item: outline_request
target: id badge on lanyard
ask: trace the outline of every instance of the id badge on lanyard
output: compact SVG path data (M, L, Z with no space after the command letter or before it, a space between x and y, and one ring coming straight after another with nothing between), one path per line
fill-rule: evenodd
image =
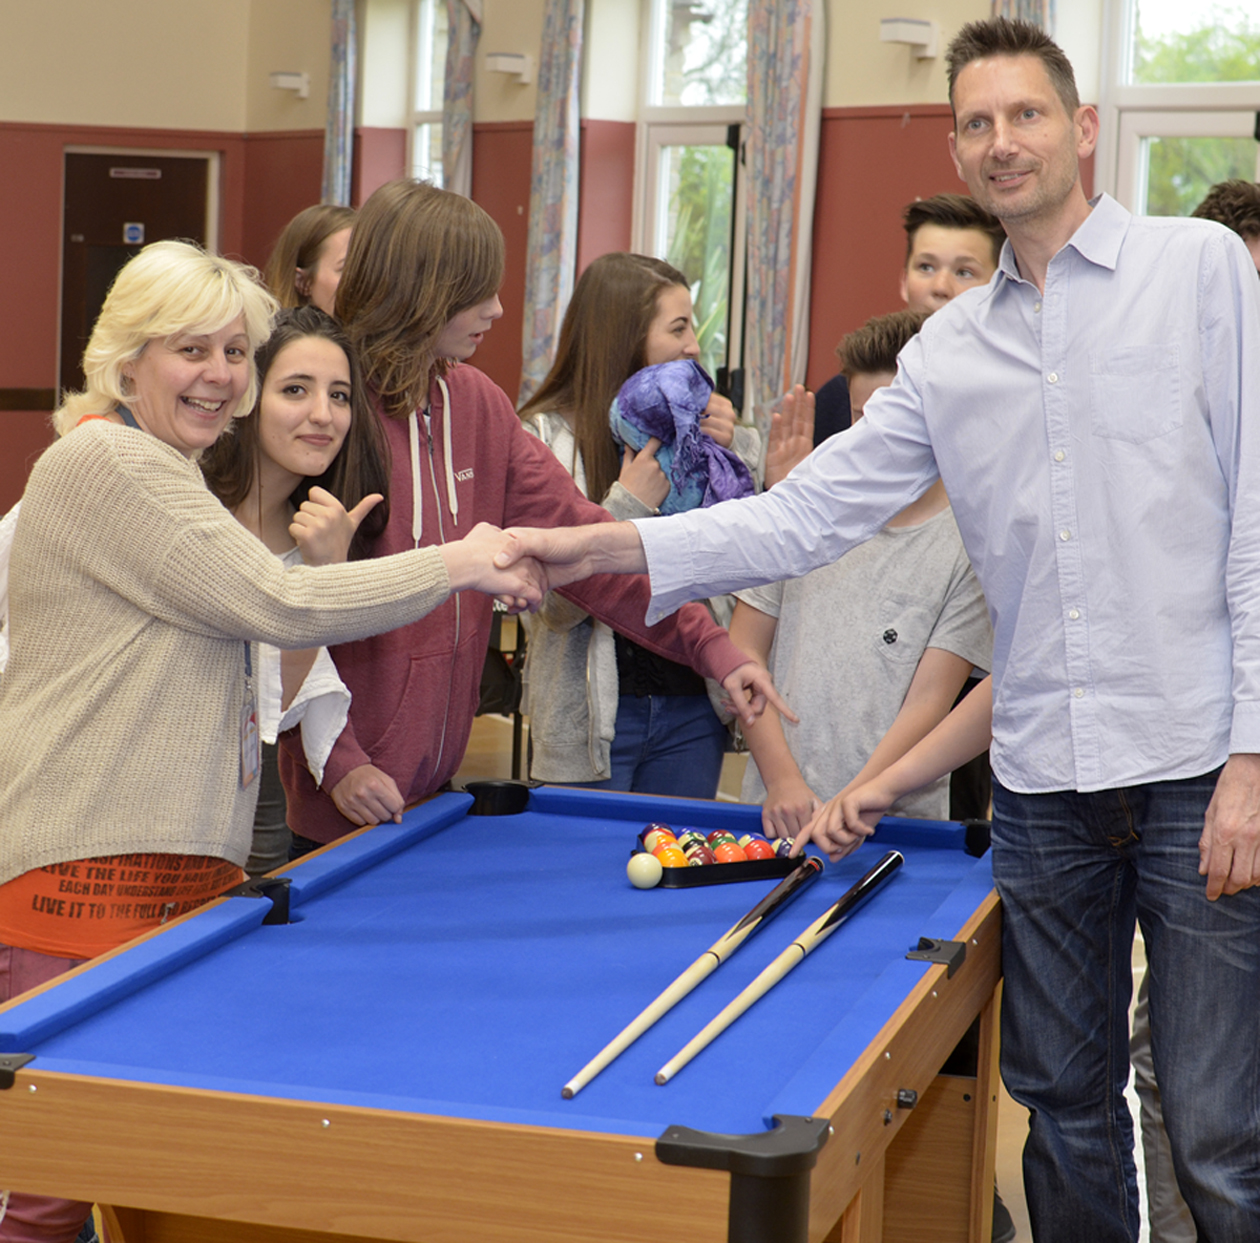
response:
M245 676L245 693L241 709L240 731L241 751L241 789L248 788L259 774L261 765L260 742L257 708L252 679L252 662L250 646L247 640L244 644Z

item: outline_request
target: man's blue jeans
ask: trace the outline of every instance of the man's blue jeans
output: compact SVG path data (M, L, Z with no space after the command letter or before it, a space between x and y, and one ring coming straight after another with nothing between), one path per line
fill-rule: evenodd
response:
M1135 919L1141 923L1149 964L1152 1050L1178 1182L1195 1218L1201 1243L1256 1243L1260 1238L1260 888L1207 902L1197 847L1218 772L1199 777L1092 793L1017 794L994 783L993 868L1004 911L1002 1073L1010 1094L1033 1112L1023 1165L1031 1224L1038 1243L1118 1243L1138 1239L1139 1217L1131 1117L1123 1094L1128 1077L1128 1011L1132 989L1131 953Z

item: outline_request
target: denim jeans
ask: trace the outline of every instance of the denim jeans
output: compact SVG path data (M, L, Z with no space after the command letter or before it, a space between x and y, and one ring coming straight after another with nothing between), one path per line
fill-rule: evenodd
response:
M1041 1243L1128 1243L1139 1236L1132 1119L1123 1094L1128 1075L1128 1011L1132 988L1131 953L1135 919L1141 923L1149 962L1152 1054L1178 1181L1204 1243L1253 1243L1260 1238L1260 889L1207 902L1197 846L1218 772L1200 777L1091 793L1017 794L994 783L993 868L1004 911L1002 1073L1010 1094L1033 1112L1024 1157L1025 1188L1034 1236Z
M712 799L717 791L728 734L705 695L645 696L621 695L619 701L611 752L611 776L607 781L575 783L589 788L671 796Z

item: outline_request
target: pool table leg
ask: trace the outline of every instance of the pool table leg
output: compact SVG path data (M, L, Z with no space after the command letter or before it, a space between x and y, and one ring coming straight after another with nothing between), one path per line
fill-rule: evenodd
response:
M860 1189L826 1237L823 1243L882 1243L885 1201L885 1161L882 1155L873 1162Z

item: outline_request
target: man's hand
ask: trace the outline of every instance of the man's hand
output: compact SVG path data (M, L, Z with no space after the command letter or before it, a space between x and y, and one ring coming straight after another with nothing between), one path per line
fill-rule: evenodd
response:
M782 409L772 413L767 446L764 481L767 488L781 481L813 450L815 397L802 386L798 385L782 399Z
M506 569L513 566L523 557L533 558L541 566L543 592L586 578L595 573L644 573L647 569L645 553L636 528L630 522L611 522L563 528L512 528L505 532L505 547L494 558L495 567Z
M447 568L452 592L471 589L495 596L513 613L537 607L547 589L545 571L532 558L513 555L508 561L500 561L510 552L515 554L517 548L504 532L490 523L479 523L462 539L441 545L439 552Z
M724 705L747 725L752 725L765 710L767 704L773 705L783 716L795 723L799 723L799 719L779 694L767 668L752 660L739 666L721 682L726 694Z
M301 551L303 560L308 565L323 565L344 562L357 529L365 517L383 498L381 494L372 494L366 497L348 513L338 499L325 489L316 486L311 488L309 495L294 516L288 531Z
M1207 877L1206 895L1212 902L1223 894L1232 895L1260 883L1260 754L1232 754L1223 768L1205 816L1205 824L1199 847L1200 857L1199 874Z
M787 778L767 783L767 792L762 808L762 819L763 829L767 837L794 838L803 831L821 805L821 801L798 772Z
M730 448L733 441L737 420L737 414L730 400L716 393L711 393L704 413L701 417L699 426L701 431L709 436L721 447Z
M331 791L331 796L338 810L346 819L359 826L373 825L387 821L400 822L404 801L394 780L385 772L369 763L350 770Z

